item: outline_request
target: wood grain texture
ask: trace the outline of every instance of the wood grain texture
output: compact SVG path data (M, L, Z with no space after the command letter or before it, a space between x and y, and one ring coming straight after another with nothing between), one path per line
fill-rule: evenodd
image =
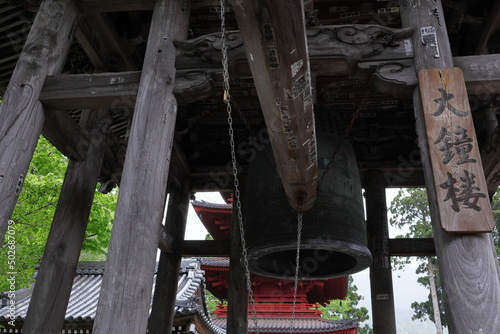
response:
M0 105L0 243L3 242L5 231L19 194L28 167L44 122L43 109L38 101L38 97L47 75L59 73L64 63L72 38L72 29L76 13L74 0L44 0L36 16L22 52Z
M419 84L428 141L438 208L441 219L441 226L446 232L459 233L491 232L495 225L492 214L481 159L465 85L462 72L458 67L448 69L423 69L418 72Z
M170 254L163 251L161 253L158 268L155 288L149 325L149 333L154 334L170 334L173 326L176 300L177 294L177 286L181 261L181 247L185 232L190 199L189 183L188 179L184 179L183 187L174 189L171 193L169 200L165 224L165 228L167 232L172 234L172 239L170 247L174 252Z
M413 60L411 59L404 59L400 60L385 60L374 62L359 62L356 73L358 77L368 78L372 76L371 81L378 91L400 97L411 97L418 82ZM486 94L495 94L500 93L500 62L499 55L486 55L482 56L475 56L453 57L454 66L462 69L468 95Z
M87 130L91 131L92 135L88 147L87 159L80 161L70 160L64 180L39 271L23 329L23 333L34 334L44 333L51 334L62 333L66 309L72 289L73 281L91 209L98 178L104 154L105 134L112 122L106 110L88 112L88 121L83 121ZM82 117L87 119L87 114Z
M242 254L243 251L240 230L239 221L237 212L236 201L233 201L233 207L231 221L231 245L230 252L229 275L228 300L228 312L226 329L227 333L244 334L248 333L249 297L249 293L247 288L245 270ZM240 189L241 194L246 194L245 188L247 180L240 180ZM240 198L243 209L246 202L245 196Z
M382 171L373 170L365 173L365 187L366 209L368 241L368 246L372 254L373 262L370 268L370 284L373 326L374 333L378 333L393 334L397 333L396 328L396 319L394 301L394 296L392 278L391 262L389 254L389 237L384 175Z
M292 207L304 211L311 207L316 197L317 175L316 141L308 50L306 41L303 2L299 0L287 1L271 0L273 1L233 1L233 7L247 55L270 139L279 175L289 202Z
M446 311L450 334L470 333L474 334L487 333L495 333L500 327L500 291L499 268L493 244L491 233L469 234L452 234L444 232L441 228L440 217L438 212L428 142L424 120L422 102L417 88L413 97L416 119L416 126L429 201L433 230ZM441 2L400 0L400 7L403 26L413 26L417 28L433 25L439 27L439 36L447 36ZM438 45L444 46L440 58L436 58L427 50L427 46L422 44L419 38L414 38L415 59L420 59L415 63L416 71L425 68L448 68L453 66L451 53L447 52L447 41ZM441 25L438 25L436 15L440 20ZM430 14L435 10L436 16Z
M175 74L175 48L172 40L186 37L190 10L187 2L182 0L158 0L155 4L134 115L126 155L125 162L106 266L93 330L95 334L105 334L144 333L147 327L158 243L166 196L167 179L169 170L176 115L176 102L172 93Z

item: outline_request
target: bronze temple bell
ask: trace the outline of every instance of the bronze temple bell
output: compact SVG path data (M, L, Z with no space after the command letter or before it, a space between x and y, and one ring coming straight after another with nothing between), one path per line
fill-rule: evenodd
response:
M300 254L299 280L340 277L358 272L370 266L372 259L371 254L367 247L366 223L364 217L361 183L356 160L352 146L338 135L332 113L318 115L323 119L316 121L318 160L318 180L320 179L338 145L342 143L332 163L319 186L315 203L311 209L304 212ZM247 203L244 223L250 270L258 275L286 279L294 279L297 243L297 213L289 204L276 170L271 147L269 146L256 156L249 166L247 193Z

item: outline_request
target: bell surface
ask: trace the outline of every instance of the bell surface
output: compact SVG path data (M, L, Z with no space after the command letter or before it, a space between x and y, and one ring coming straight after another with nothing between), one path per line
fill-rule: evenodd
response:
M356 273L370 266L372 259L371 254L367 247L366 223L364 217L361 184L356 160L351 145L335 134L318 132L317 136L318 164L318 181L327 168L328 163L335 151L335 157L318 188L316 200L311 209L303 213L303 225L301 234L299 280L333 278ZM244 223L250 271L263 276L285 279L295 279L298 213L289 204L276 170L270 146L258 154L249 166L247 190L247 202Z

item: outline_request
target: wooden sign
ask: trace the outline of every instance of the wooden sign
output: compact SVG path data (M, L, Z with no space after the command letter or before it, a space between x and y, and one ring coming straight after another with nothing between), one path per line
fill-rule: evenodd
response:
M462 70L458 68L448 68L444 69L423 69L418 72L419 86L423 106L424 116L437 201L437 205L443 230L454 233L472 233L491 232L494 226L491 208L478 145L464 80Z

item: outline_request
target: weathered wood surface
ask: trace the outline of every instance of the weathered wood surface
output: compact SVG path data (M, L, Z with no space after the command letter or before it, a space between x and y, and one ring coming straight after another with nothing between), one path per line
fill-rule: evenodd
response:
M399 239L388 239L389 253L390 256L435 256L436 252L433 238L414 238L410 239L406 238Z
M72 28L76 14L75 1L71 0L45 0L36 16L22 52L0 105L0 243L2 243L7 226L16 202L28 167L44 122L43 109L38 101L38 97L43 85L46 75L59 73L64 63L72 38Z
M93 330L95 334L103 334L144 333L147 327L157 249L166 195L166 191L176 114L176 103L172 92L175 73L175 50L173 39L186 38L190 11L189 4L181 0L159 0L155 3L142 74L127 151L106 266Z
M40 95L40 101L46 109L63 110L71 109L108 107L115 108L133 108L139 87L141 72L132 72L106 73L93 74L61 75L48 77ZM184 105L198 101L213 95L215 91L215 81L213 77L220 77L220 70L214 69L202 69L198 70L177 70L173 92L179 105Z
M104 13L95 13L91 14L84 14L79 17L75 36L78 42L82 47L94 66L97 72L122 70L123 71L133 71L138 69L130 54L130 49L127 48L122 41L122 39L116 31L109 17Z
M248 333L249 293L247 288L247 284L242 252L243 252L238 215L237 203L235 199L233 206L231 221L231 241L229 271L228 304L227 328L227 333L244 334ZM246 194L245 188L247 180L240 180L240 194ZM245 206L246 200L245 196L240 198L243 209Z
M155 288L149 325L149 333L154 334L170 334L173 326L175 307L177 292L177 285L179 277L179 271L181 263L181 248L184 237L190 200L189 182L186 178L182 187L174 189L171 193L167 209L167 214L165 224L165 230L173 235L170 245L172 253L161 252L157 272Z
M495 225L493 219L481 159L465 85L461 70L457 68L448 69L423 69L418 72L419 84L419 89L422 101L424 118L427 135L438 209L442 228L448 232L458 233L491 232Z
M64 111L57 111L45 110L45 120L42 132L55 147L68 158L74 160L84 160L87 156L88 147L86 143L90 142L90 138L87 131L83 130L81 126Z
M139 1L131 0L78 0L78 7L81 11L90 13L95 12L110 12L127 11L150 10L154 8L155 0L143 0ZM209 7L220 7L220 2L217 0L190 0L192 4L192 8ZM189 0L183 0L186 4Z
M396 29L375 25L339 25L333 26L310 27L306 29L307 41L310 63L310 68L313 74L324 75L351 75L358 62L409 59L413 58L413 49L409 47L410 43L408 39L414 29ZM222 58L221 47L222 49L221 33L214 33L187 40L176 40L177 52L176 68L181 69L204 68L220 68ZM227 31L228 59L231 77L247 77L251 75L247 56L240 31Z
M372 254L373 262L370 268L370 284L373 326L374 334L396 334L396 321L392 275L391 262L389 254L389 237L386 200L385 187L385 179L382 171L372 170L365 173L365 188L366 207L368 242L368 246Z
M299 0L285 2L276 0L269 1L250 1L239 3L233 7L253 77L257 83L256 88L276 162L277 169L289 202L294 209L304 211L309 209L315 201L317 185L317 165L316 142L311 81L311 74L309 70L309 58L306 41L303 2Z
M446 233L441 228L436 206L437 201L434 190L433 173L429 158L429 151L420 96L417 90L414 95L414 103L417 122L417 130L428 191L436 250L440 271L441 280L444 296L444 300L450 333L494 333L500 326L500 284L497 271L498 265L491 234L487 233L468 235L462 235ZM400 5L401 16L403 25L416 27L417 31L414 38L415 66L416 70L427 68L446 68L453 67L452 59L448 41L441 1L432 2L428 1L417 2L406 0L401 0ZM432 48L432 43L422 43L420 28L430 26L436 28L439 51L439 57L435 57L436 53Z
M367 79L371 76L371 81L377 90L381 92L391 94L398 97L411 97L418 82L413 60L411 59L403 59L401 60L387 60L375 62L359 62L356 74L358 77ZM469 95L487 94L496 94L500 93L500 55L485 55L481 56L475 56L453 57L454 66L462 69L466 85L467 91Z
M99 173L104 155L105 137L111 123L111 119L106 110L88 112L82 116L82 122L87 130L92 133L91 140L88 144L88 151L87 158L82 161L70 160L66 173L42 260L23 329L23 333L34 334L44 333L51 334L62 333L66 309L72 289L73 281L91 209Z
M500 182L500 127L497 126L486 142L481 149L481 155L483 167L489 195L493 196L497 189Z

